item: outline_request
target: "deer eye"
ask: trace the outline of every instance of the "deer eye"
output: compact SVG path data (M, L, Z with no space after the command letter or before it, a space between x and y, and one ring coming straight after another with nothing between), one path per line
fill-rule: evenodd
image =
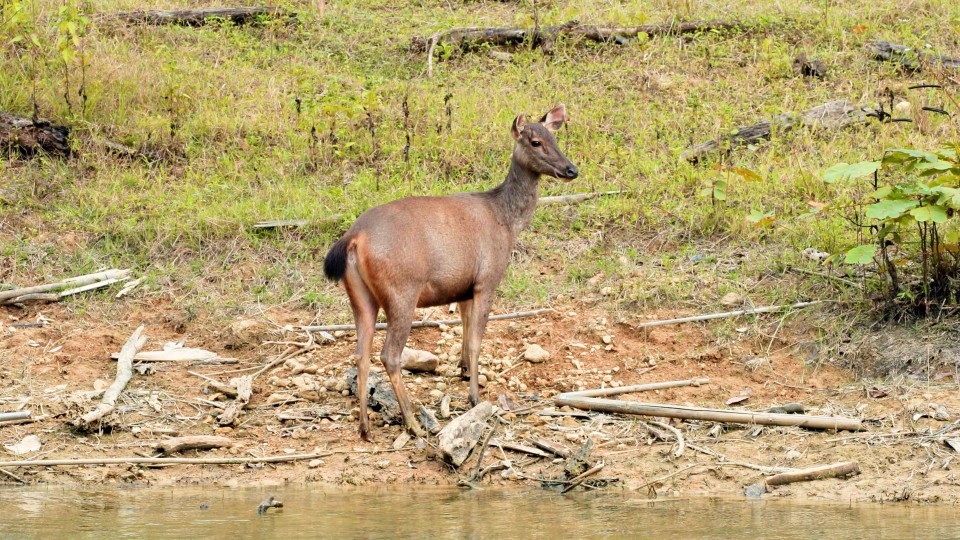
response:
M540 147L542 146L542 142L538 140L533 140L532 139L531 144L533 147Z

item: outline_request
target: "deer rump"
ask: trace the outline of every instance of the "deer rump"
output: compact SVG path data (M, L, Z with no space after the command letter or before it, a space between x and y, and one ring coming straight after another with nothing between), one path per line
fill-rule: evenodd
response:
M512 248L512 237L488 225L498 221L484 193L463 193L439 197L409 197L372 208L361 215L347 233L333 245L324 262L324 270L327 277L336 281L343 279L347 272L347 265L353 265L379 306L390 311L392 297L416 295L416 307L428 307L472 299L476 283L499 283L506 268L504 263Z

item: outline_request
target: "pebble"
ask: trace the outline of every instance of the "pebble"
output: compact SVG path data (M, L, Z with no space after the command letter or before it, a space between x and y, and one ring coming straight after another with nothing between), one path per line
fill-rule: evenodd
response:
M601 339L603 343L608 345L612 343L612 336L608 335L604 335Z
M483 374L479 374L478 377L478 383L480 387L484 387L488 384L488 380L487 376Z
M316 468L324 464L324 461L321 459L313 459L308 462L308 468L312 468L310 469Z
M524 352L524 359L530 362L537 363L543 362L550 358L550 353L537 344L529 344Z

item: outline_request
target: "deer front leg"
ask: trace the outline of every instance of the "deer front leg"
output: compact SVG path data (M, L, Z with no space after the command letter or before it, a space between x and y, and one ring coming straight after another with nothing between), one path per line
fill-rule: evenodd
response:
M459 302L458 307L460 313L463 326L462 339L462 346L460 362L461 378L465 379L469 379L470 375L470 350L473 345L471 342L471 317L474 303L473 299L465 300Z
M471 404L475 406L479 403L479 371L478 366L481 347L481 342L494 297L495 287L490 291L475 289L471 308L469 333L464 328L464 351L469 357L468 361L470 377L469 391Z

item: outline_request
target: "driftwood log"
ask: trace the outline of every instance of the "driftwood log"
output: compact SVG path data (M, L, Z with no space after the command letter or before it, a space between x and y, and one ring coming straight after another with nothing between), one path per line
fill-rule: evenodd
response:
M72 153L69 144L69 131L67 127L53 124L47 121L38 120L0 111L0 150L28 157L40 154L59 156L68 156Z
M842 129L851 125L864 123L871 117L875 117L876 113L869 109L853 106L848 100L837 100L796 113L786 113L775 116L772 120L764 119L752 125L736 129L730 134L719 140L711 140L689 148L683 152L682 157L694 164L707 155L727 147L731 148L770 139L774 128L779 132L785 132L799 126L817 128Z
M115 380L104 393L101 403L91 411L74 421L74 426L87 427L115 410L117 400L132 377L132 370L133 358L145 343L147 338L143 334L144 326L140 325L133 333L121 349L120 356L117 362L117 374Z
M200 26L207 23L211 19L229 20L235 24L247 24L255 22L262 17L274 19L295 18L296 14L275 6L265 6L261 7L248 7L214 8L186 10L139 10L110 14L105 18L113 18L129 24L169 25L174 24L189 26Z
M860 473L860 469L857 462L843 462L829 465L781 473L766 478L765 482L767 486L773 486L805 481L810 481L827 478L846 476Z
M898 63L909 71L921 71L926 68L933 67L941 67L949 69L960 69L960 58L921 52L903 45L882 40L872 40L866 46L867 51L871 53L875 60Z
M188 436L176 437L165 440L157 444L157 449L167 455L194 449L199 450L204 450L225 447L230 447L234 445L235 441L225 437L206 435L197 435L193 436Z
M581 25L575 20L562 25L541 27L537 29L498 27L465 27L455 28L426 37L418 36L413 39L411 49L415 52L432 52L436 44L445 43L467 50L483 45L503 46L520 44L529 39L533 47L542 47L552 43L561 37L584 39L588 41L622 43L641 34L654 35L680 34L735 29L742 26L740 22L722 21L694 21L644 25L628 27L615 27L588 25Z

